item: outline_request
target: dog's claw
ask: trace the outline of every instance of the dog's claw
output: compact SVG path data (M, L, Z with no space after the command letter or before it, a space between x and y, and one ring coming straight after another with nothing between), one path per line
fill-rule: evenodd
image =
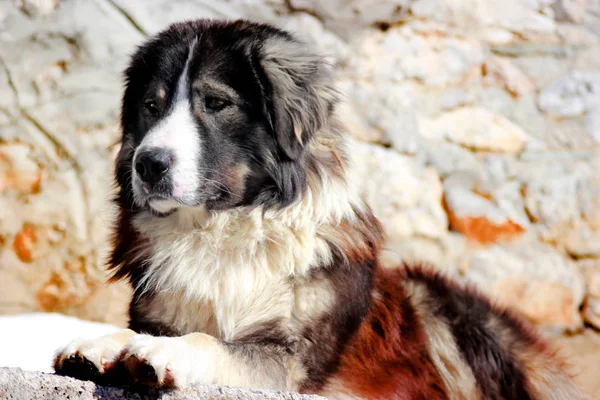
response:
M102 375L98 368L94 363L83 356L78 351L69 355L56 370L56 374L74 377L83 380L89 380L96 381Z
M148 383L153 384L157 384L158 382L158 377L155 370L153 366L149 365L148 363L142 362L139 368L139 375L142 381Z
M123 360L123 364L128 371L130 376L136 381L144 385L149 386L160 386L159 378L154 367L146 360L137 356L136 354L132 354Z

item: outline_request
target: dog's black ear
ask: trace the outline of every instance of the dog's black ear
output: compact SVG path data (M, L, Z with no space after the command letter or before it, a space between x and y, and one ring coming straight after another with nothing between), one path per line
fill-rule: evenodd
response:
M273 130L278 146L286 156L292 160L297 160L302 153L304 147L314 134L326 124L337 100L337 94L332 85L332 79L330 66L323 58L311 50L309 46L288 36L267 39L263 44L260 52L259 59L267 83L265 112Z

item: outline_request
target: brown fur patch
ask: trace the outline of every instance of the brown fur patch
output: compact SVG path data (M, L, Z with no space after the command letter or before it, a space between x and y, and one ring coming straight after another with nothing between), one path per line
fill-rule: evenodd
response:
M448 399L442 378L436 369L429 354L424 330L413 307L410 303L401 284L403 273L400 269L391 270L379 269L376 274L374 287L375 293L368 313L355 336L350 341L340 360L340 367L336 377L354 395L371 399Z

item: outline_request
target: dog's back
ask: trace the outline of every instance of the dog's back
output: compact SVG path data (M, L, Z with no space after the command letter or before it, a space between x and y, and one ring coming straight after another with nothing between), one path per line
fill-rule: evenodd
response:
M376 275L371 306L368 315L344 352L333 386L338 392L343 388L362 398L397 399L581 399L587 398L576 387L549 345L541 339L520 318L508 311L493 306L473 289L460 286L443 276L418 266L404 266L399 268L379 271Z

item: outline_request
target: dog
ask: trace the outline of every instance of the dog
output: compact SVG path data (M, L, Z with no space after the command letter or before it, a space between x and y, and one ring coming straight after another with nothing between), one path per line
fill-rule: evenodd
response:
M277 28L244 20L228 21L198 20L174 24L139 47L126 70L121 112L122 142L116 161L117 215L109 264L114 280L127 279L133 287L129 328L94 340L74 341L58 351L53 365L57 373L108 384L126 383L158 388L177 388L200 383L285 390L318 394L334 399L584 399L549 344L515 313L498 307L476 291L418 264L383 269L378 262L384 236L380 224L363 200L352 175L351 144L335 114L339 96L334 87L330 65L307 44Z

